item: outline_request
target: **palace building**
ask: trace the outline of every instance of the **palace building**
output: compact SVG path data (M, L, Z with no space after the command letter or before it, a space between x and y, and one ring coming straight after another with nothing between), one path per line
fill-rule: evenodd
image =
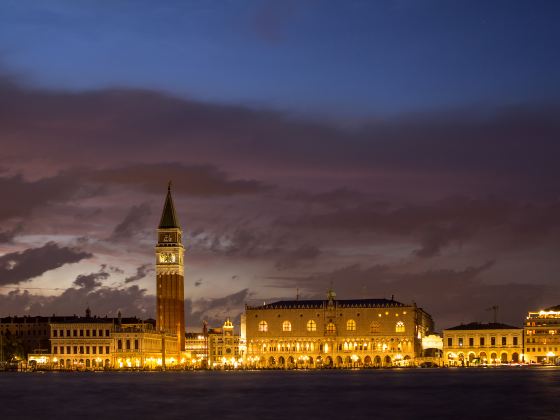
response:
M33 366L42 365L50 369L71 370L91 370L128 368L151 369L164 366L171 367L180 363L180 353L176 336L171 334L162 334L156 331L153 322L145 321L135 318L122 318L120 315L116 318L92 316L88 308L85 317L59 317L49 322L50 340L50 351L43 353L35 353L28 356L29 364Z
M414 304L410 305L387 299L371 299L337 300L334 292L330 289L325 300L307 300L281 301L260 306L246 306L246 313L242 316L241 339L247 350L246 364L255 367L279 367L283 368L300 367L310 368L331 367L405 366L414 364L414 359L422 355L422 339L433 331L433 322L430 315Z
M524 327L526 343L525 344L526 352L525 350L526 361L532 363L555 364L560 364L560 305L552 307L546 309L528 313Z
M523 362L523 329L517 327L499 323L473 323L457 326L443 330L444 361L447 366L493 365Z
M178 337L180 349L185 350L185 323L184 300L184 248L182 244L182 232L176 215L171 192L171 183L169 183L167 194L158 229L158 241L155 249L156 257L156 276L157 312L156 327L158 331L174 334Z

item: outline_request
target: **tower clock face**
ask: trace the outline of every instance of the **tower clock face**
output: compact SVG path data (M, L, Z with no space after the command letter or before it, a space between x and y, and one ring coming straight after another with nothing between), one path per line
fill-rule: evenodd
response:
M175 263L177 259L175 254L171 253L160 253L159 256L159 262L162 263Z
M164 242L172 242L173 240L173 238L171 234L165 234L161 236L161 241Z

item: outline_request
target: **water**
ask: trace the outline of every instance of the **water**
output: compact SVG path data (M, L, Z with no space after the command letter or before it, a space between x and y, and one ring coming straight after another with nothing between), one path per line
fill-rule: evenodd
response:
M560 368L508 368L504 369L409 369L345 371L284 371L174 372L24 373L0 373L0 419L27 418L98 419L160 419L164 418L205 419L279 419L286 420L309 419L420 419L425 418L494 419L498 418L519 419L560 419Z

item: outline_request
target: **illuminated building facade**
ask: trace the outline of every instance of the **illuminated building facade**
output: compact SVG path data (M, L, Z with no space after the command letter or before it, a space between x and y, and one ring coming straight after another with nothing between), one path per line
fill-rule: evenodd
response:
M208 368L208 337L206 332L200 333L191 333L189 332L185 334L186 339L185 342L185 355L189 362L189 368L201 369Z
M526 361L532 363L555 364L560 364L560 305L534 312L529 312L525 324L525 349Z
M376 367L414 364L414 358L422 356L422 339L433 330L433 322L431 316L415 305L407 305L394 300L378 299L336 300L336 294L331 289L326 300L309 300L281 301L260 306L247 306L242 321L242 339L246 340L247 353L246 362L249 366L290 368L295 367L311 368L316 367Z
M158 229L158 240L155 251L156 255L156 275L157 315L156 326L158 331L174 334L178 337L180 350L185 348L185 323L184 300L184 248L182 244L182 232L176 215L171 192L171 182L168 187L167 194Z
M89 309L84 317L74 317L60 318L49 323L50 337L50 351L43 353L36 353L28 355L28 361L31 366L43 365L50 369L73 370L90 370L132 368L152 369L162 365L163 353L165 353L166 367L172 367L180 362L180 354L175 335L167 334L162 335L156 331L152 322L144 322L136 318L112 318L91 316Z
M443 331L444 361L447 366L493 365L523 362L523 329L500 323L471 323L450 328Z
M175 334L164 334L157 332L152 323L123 323L116 326L113 333L113 366L118 369L121 368L130 368L153 369L162 367L164 359L166 368L173 368L185 362L182 357L178 347L178 342Z
M244 353L242 349L240 351L240 336L234 333L234 326L230 319L228 318L221 328L217 328L213 329L208 332L209 367L216 368L236 368L241 365L243 361Z

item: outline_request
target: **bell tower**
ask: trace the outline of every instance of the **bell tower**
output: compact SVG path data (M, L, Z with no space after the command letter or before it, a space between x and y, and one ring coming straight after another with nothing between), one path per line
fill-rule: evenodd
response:
M156 257L157 316L156 327L158 331L178 334L179 351L184 351L185 341L184 296L184 248L182 244L182 232L176 215L171 192L171 182L169 182L167 194L158 229L158 235L157 244L155 249Z

